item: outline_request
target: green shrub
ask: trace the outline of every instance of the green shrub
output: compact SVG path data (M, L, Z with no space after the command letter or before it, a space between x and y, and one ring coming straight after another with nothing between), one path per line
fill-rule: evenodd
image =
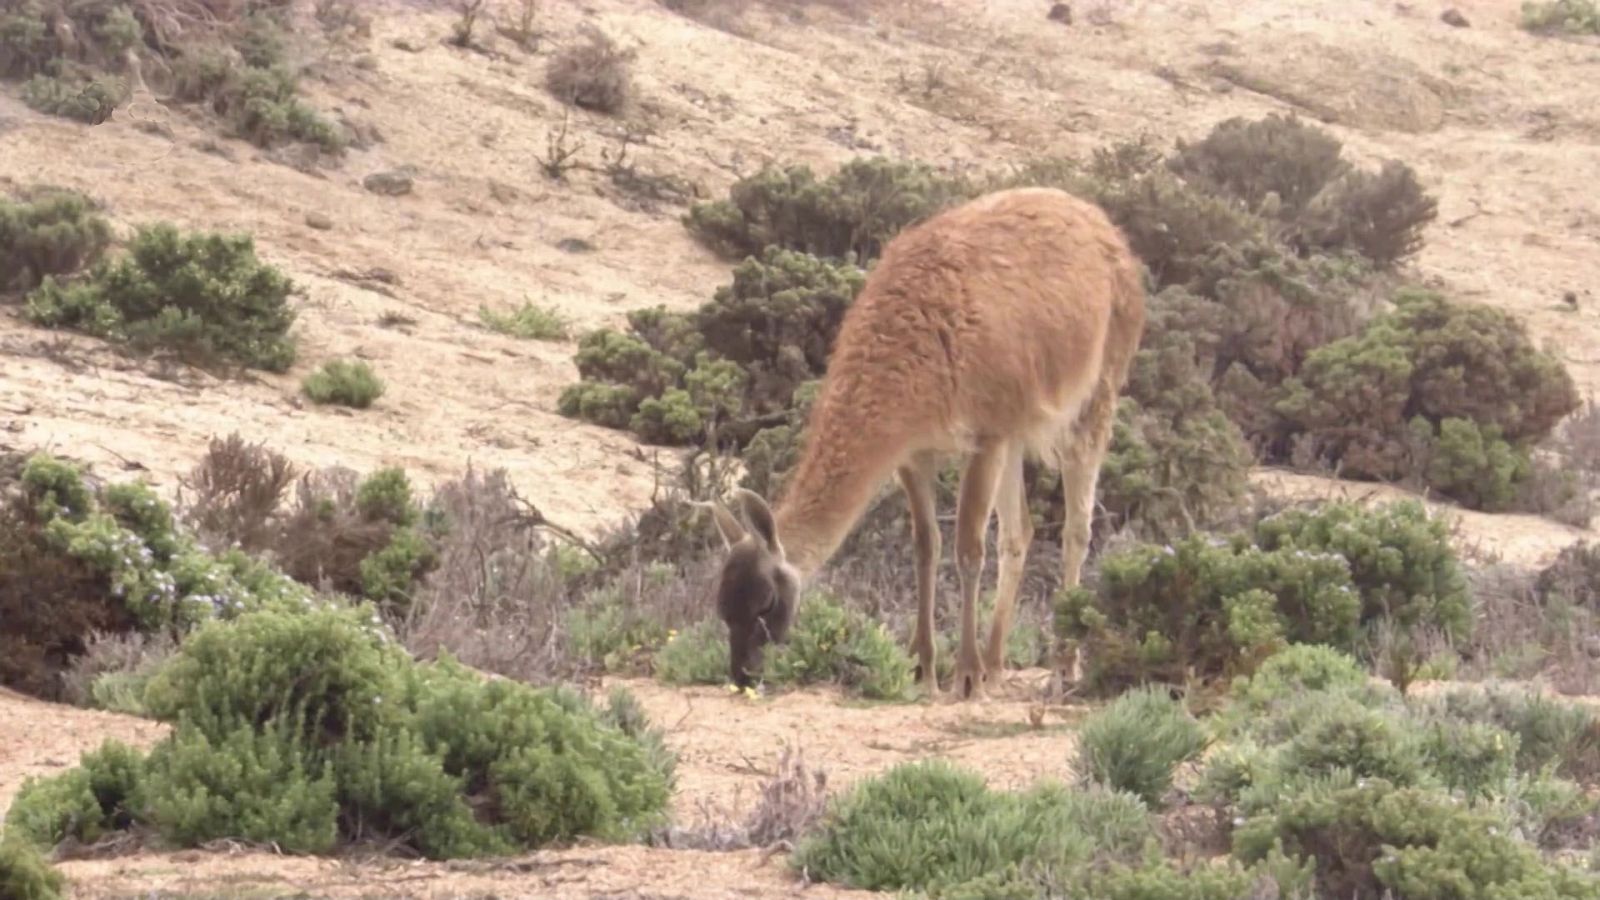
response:
M603 711L573 692L535 689L509 680L485 681L445 656L435 663L418 665L387 635L370 609L328 606L299 612L262 611L201 627L151 681L145 695L151 712L176 727L145 759L86 756L83 767L31 784L11 810L8 823L43 845L80 832L83 839L133 823L150 824L167 840L186 847L225 836L275 843L292 852L325 852L354 840L387 840L431 857L500 854L584 835L620 840L636 836L661 822L672 782L672 762L659 737L621 697Z
M62 276L96 262L112 240L110 225L89 198L74 191L56 188L34 188L16 202L0 198L0 270L9 274L0 280L0 291L13 288L32 289L46 276Z
M1234 831L1234 853L1244 863L1263 859L1276 847L1315 863L1318 891L1328 896L1379 898L1386 890L1405 897L1600 897L1600 883L1595 876L1543 860L1534 847L1508 834L1501 820L1488 811L1465 806L1443 792L1396 786L1378 777L1356 784L1345 778L1305 789L1276 808L1251 817Z
M609 584L585 595L566 612L564 619L568 652L574 660L594 670L615 674L626 674L636 669L645 660L671 644L672 633L666 621L626 597L621 586ZM721 676L726 676L727 668L725 654ZM693 680L685 683L716 683Z
M1368 675L1353 657L1328 646L1308 644L1293 644L1265 659L1253 673L1231 683L1230 710L1238 710L1250 715L1259 715L1286 701L1307 693L1340 693L1357 694L1376 689L1370 684Z
M1522 27L1531 32L1543 34L1600 34L1600 7L1592 0L1526 0L1522 5Z
M1141 544L1102 556L1098 585L1082 585L1058 597L1055 620L1058 638L1086 644L1085 681L1096 690L1113 690L1148 681L1178 682L1189 676L1206 679L1244 674L1289 643L1312 643L1351 653L1358 649L1361 629L1382 621L1406 631L1426 623L1459 638L1471 632L1471 606L1464 575L1448 541L1447 527L1414 501L1402 501L1367 511L1349 503L1327 504L1314 511L1290 510L1262 519L1251 532L1230 535L1196 534L1168 545Z
M771 247L758 259L748 259L734 269L732 283L718 288L712 300L688 316L652 309L629 313L630 334L601 329L581 337L575 362L582 380L564 390L558 405L562 414L613 427L628 427L645 440L673 444L695 443L705 438L707 424L734 425L786 413L796 402L801 386L820 378L843 312L860 288L864 275L853 266L831 264L807 255ZM740 445L760 429L726 435Z
M1420 501L1402 500L1367 509L1348 502L1323 504L1313 508L1291 508L1262 519L1254 527L1254 543L1265 550L1336 554L1347 562L1351 580L1361 597L1361 622L1368 625L1383 617L1407 630L1426 624L1441 629L1450 639L1463 640L1472 634L1472 600L1465 572L1451 544L1449 523L1443 518L1431 515Z
M1338 554L1284 550L1264 551L1239 534L1227 540L1208 534L1195 534L1169 545L1138 545L1101 556L1098 586L1081 585L1059 596L1056 609L1057 636L1087 648L1083 661L1085 686L1097 691L1114 691L1147 681L1181 683L1186 677L1215 678L1242 674L1288 642L1321 643L1348 649L1354 646L1362 603L1350 580L1348 565Z
M1274 113L1257 120L1232 118L1215 125L1204 139L1189 144L1180 139L1166 165L1188 183L1211 193L1235 197L1248 209L1292 220L1331 182L1350 167L1341 157L1342 144L1324 129L1304 122L1294 115L1285 116Z
M65 882L63 876L51 867L48 862L38 850L20 841L6 837L0 837L0 896L13 900L60 900Z
M1397 295L1395 309L1373 320L1359 334L1330 343L1310 353L1300 373L1286 381L1276 408L1290 432L1305 435L1319 456L1338 465L1347 477L1396 480L1415 471L1447 495L1491 508L1508 503L1528 469L1526 451L1580 404L1574 383L1557 358L1534 348L1523 325L1511 315L1483 306L1453 303L1436 294L1408 291Z
M762 677L766 684L788 688L821 683L837 684L849 693L869 699L906 700L912 691L913 662L903 646L890 635L881 622L826 595L814 594L802 598L786 642L772 648L766 655ZM717 620L705 620L669 637L654 655L652 663L655 676L668 684L721 684L727 680L729 664L725 627Z
M1448 692L1420 703L1419 711L1428 717L1469 724L1484 724L1499 728L1515 738L1515 766L1520 773L1534 774L1549 770L1569 778L1587 782L1600 775L1600 718L1583 706L1561 703L1533 692L1498 688L1484 690L1462 689Z
M272 371L285 371L295 359L295 344L288 333L295 316L286 302L295 285L275 267L259 261L249 235L183 234L165 223L139 228L124 258L96 264L83 281L67 283L49 277L28 297L27 316L38 325L70 328L138 347L162 347L199 360L224 360Z
M480 306L479 315L484 325L493 331L519 338L545 341L566 340L569 336L570 324L566 318L558 312L526 301L521 307L503 313Z
M367 408L385 392L385 384L364 360L329 360L318 370L306 376L302 384L302 391L314 402L320 404L335 404L356 408Z
M1084 719L1079 732L1076 769L1085 782L1134 794L1152 808L1157 807L1171 787L1177 767L1197 757L1206 748L1206 738L1199 723L1162 688L1151 686L1128 691L1107 707Z
M1115 864L1102 874L1094 873L1087 881L1088 896L1110 900L1235 900L1242 897L1281 897L1290 898L1308 896L1311 873L1311 866L1296 866L1292 862L1277 864L1272 858L1260 866L1246 867L1231 858L1219 865L1200 862L1187 867L1179 867L1166 860L1152 860L1139 867Z
M134 483L91 487L77 466L37 453L23 463L17 483L0 494L0 683L40 696L53 697L60 691L59 672L86 649L90 633L182 633L200 621L266 605L302 605L310 601L309 591L239 552L209 553L176 526L169 508L145 485Z
M128 828L135 820L137 795L144 775L144 761L139 752L115 740L107 740L99 749L84 754L78 767L52 778L28 777L16 795L6 816L6 840L15 839L37 847L49 848L68 838L84 843L92 843L110 832Z
M969 197L974 189L961 179L942 175L928 165L876 156L855 158L821 180L807 166L767 167L730 185L728 200L695 204L684 218L684 225L705 245L731 259L760 256L772 246L834 260L850 260L864 266L880 254L884 245L903 228Z
M1132 795L1102 790L1074 791L1046 781L1020 794L988 790L980 776L941 760L901 764L882 774L860 781L833 802L819 831L800 843L790 864L817 878L864 890L922 890L938 896L973 896L974 883L1016 882L1080 869L1095 861L1135 858L1153 832L1144 806Z
M1354 250L1381 268L1389 268L1418 251L1423 243L1423 231L1437 216L1437 201L1425 192L1411 167L1396 160L1386 160L1377 172L1350 170L1328 185L1305 212L1291 239L1304 252Z
M708 684L715 685L727 682L730 665L725 626L717 619L705 619L675 634L669 634L667 640L653 656L651 664L654 676L664 683L675 685Z
M769 655L764 674L777 684L801 686L820 682L837 683L849 691L870 699L904 699L911 691L913 664L904 647L889 634L882 623L825 595L812 595L801 602L786 642Z

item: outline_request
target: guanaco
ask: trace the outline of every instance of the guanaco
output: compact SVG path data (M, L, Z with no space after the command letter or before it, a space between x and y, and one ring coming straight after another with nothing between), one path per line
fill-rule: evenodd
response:
M786 641L802 586L836 551L885 481L896 476L909 506L915 550L918 615L912 645L917 677L931 698L939 696L933 616L936 573L942 551L933 490L938 469L950 457L963 457L954 541L961 599L960 640L952 688L964 699L982 695L986 675L1003 671L1004 649L1034 527L1025 499L1024 460L1037 459L1060 472L1066 512L1062 530L1063 586L1077 586L1089 541L1098 473L1109 443L1117 400L1145 329L1145 294L1140 265L1122 233L1099 206L1058 189L1019 188L988 193L907 227L888 243L843 319L806 430L803 450L774 513L760 496L743 488L736 492L748 529L724 505L713 504L714 517L727 549L716 590L718 614L728 627L731 680L745 688L757 677L765 644ZM987 647L979 653L978 597L989 518L998 511L997 589Z

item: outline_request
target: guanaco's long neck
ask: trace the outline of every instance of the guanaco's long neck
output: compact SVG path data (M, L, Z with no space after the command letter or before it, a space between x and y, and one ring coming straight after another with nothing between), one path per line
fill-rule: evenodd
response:
M805 581L832 556L866 509L882 482L892 475L901 454L901 440L892 424L893 415L875 415L873 410L852 402L855 392L842 385L832 385L819 398L808 423L805 447L774 514L787 560Z

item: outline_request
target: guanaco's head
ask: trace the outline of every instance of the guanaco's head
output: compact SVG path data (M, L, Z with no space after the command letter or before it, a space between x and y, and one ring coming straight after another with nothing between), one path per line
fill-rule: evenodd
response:
M795 611L800 579L786 562L772 513L760 496L742 488L735 493L749 526L748 530L721 503L712 506L717 526L726 544L727 553L716 588L717 612L729 629L730 679L741 689L753 684L761 669L763 648L769 643L784 643Z

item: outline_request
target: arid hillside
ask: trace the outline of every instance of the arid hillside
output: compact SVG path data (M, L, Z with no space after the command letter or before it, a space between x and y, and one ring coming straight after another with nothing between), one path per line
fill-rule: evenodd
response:
M1600 216L1592 190L1600 125L1586 100L1600 57L1593 43L1534 37L1517 28L1515 2L1458 4L1471 28L1446 26L1432 5L1357 6L1312 2L1082 4L1070 26L1047 20L1038 2L713 5L712 27L646 1L545 4L541 48L560 47L591 22L637 53L635 99L620 118L573 110L565 140L577 166L555 181L542 170L566 108L544 89L545 50L529 56L483 28L486 53L446 45L455 12L395 4L374 15L371 37L314 60L311 98L373 139L335 168L302 165L217 136L204 124L144 93L102 125L88 126L33 114L11 97L0 97L0 177L80 188L106 203L119 227L164 218L185 227L249 230L264 258L281 265L305 288L296 305L303 348L295 371L220 383L159 374L104 353L97 344L4 320L6 441L15 447L59 446L86 460L141 469L167 489L216 433L268 440L299 462L369 468L393 462L426 479L455 472L465 463L504 468L551 519L588 531L641 506L652 488L650 456L620 435L559 417L553 402L574 377L571 343L515 341L481 327L477 312L535 301L557 307L580 333L642 306L694 307L727 278L727 267L691 239L678 220L684 204L618 185L603 169L629 133L627 164L650 185L667 176L710 199L766 162L805 162L823 170L855 155L877 153L985 170L1040 154L1075 154L1142 133L1192 140L1225 117L1295 109L1326 122L1357 158L1400 157L1415 166L1441 208L1415 267L1456 294L1516 310L1541 342L1560 351L1586 393L1600 386L1596 300L1589 277L1600 254ZM377 406L356 416L307 407L296 391L302 374L334 354L368 359L389 385ZM409 172L413 190L393 197L362 188L369 174Z
M11 83L0 89L0 193L36 183L75 188L100 202L122 237L147 221L251 233L258 253L294 279L299 358L287 372L224 377L123 353L88 335L30 325L17 304L0 304L0 452L48 449L106 473L145 478L169 498L213 438L237 432L307 466L402 467L421 485L498 467L548 519L587 537L644 510L679 452L559 414L556 399L578 377L573 358L580 335L645 307L693 310L730 279L730 265L694 239L681 220L692 201L723 198L730 184L768 164L804 163L823 173L856 156L882 154L978 175L1044 156L1080 156L1122 139L1197 140L1224 118L1293 111L1336 134L1354 162L1407 161L1439 206L1407 274L1452 296L1514 312L1539 344L1563 359L1583 397L1600 395L1600 244L1600 38L1533 35L1519 26L1520 0L1354 3L1337 0L1075 0L1065 22L1042 0L582 0L539 3L537 40L521 46L494 27L519 4L490 0L468 47L448 41L462 14L445 0L372 0L370 33L310 41L304 94L358 138L337 161L300 148L269 151L220 135L214 119L145 88L98 125L35 113ZM685 824L749 808L791 743L837 787L906 760L940 755L972 766L1001 788L1070 774L1079 706L1039 706L1045 671L1027 669L980 706L878 706L812 688L756 704L712 687L674 688L646 679L623 679L682 758L674 811ZM60 862L73 896L489 896L645 898L803 896L777 854L585 845L493 865L287 856L241 842L178 853L101 854ZM64 771L107 736L149 747L166 733L160 723L0 692L0 817L25 777ZM616 115L569 107L545 88L551 56L597 27L633 56L631 98ZM1470 559L1541 567L1572 542L1600 534L1531 514L1458 511L1459 550ZM301 392L303 377L335 356L367 360L387 386L370 409L313 405ZM1260 468L1251 477L1282 496L1384 498L1406 495L1401 488ZM507 311L528 301L568 320L565 338L527 341L486 328L480 311ZM816 884L805 897L867 896Z

